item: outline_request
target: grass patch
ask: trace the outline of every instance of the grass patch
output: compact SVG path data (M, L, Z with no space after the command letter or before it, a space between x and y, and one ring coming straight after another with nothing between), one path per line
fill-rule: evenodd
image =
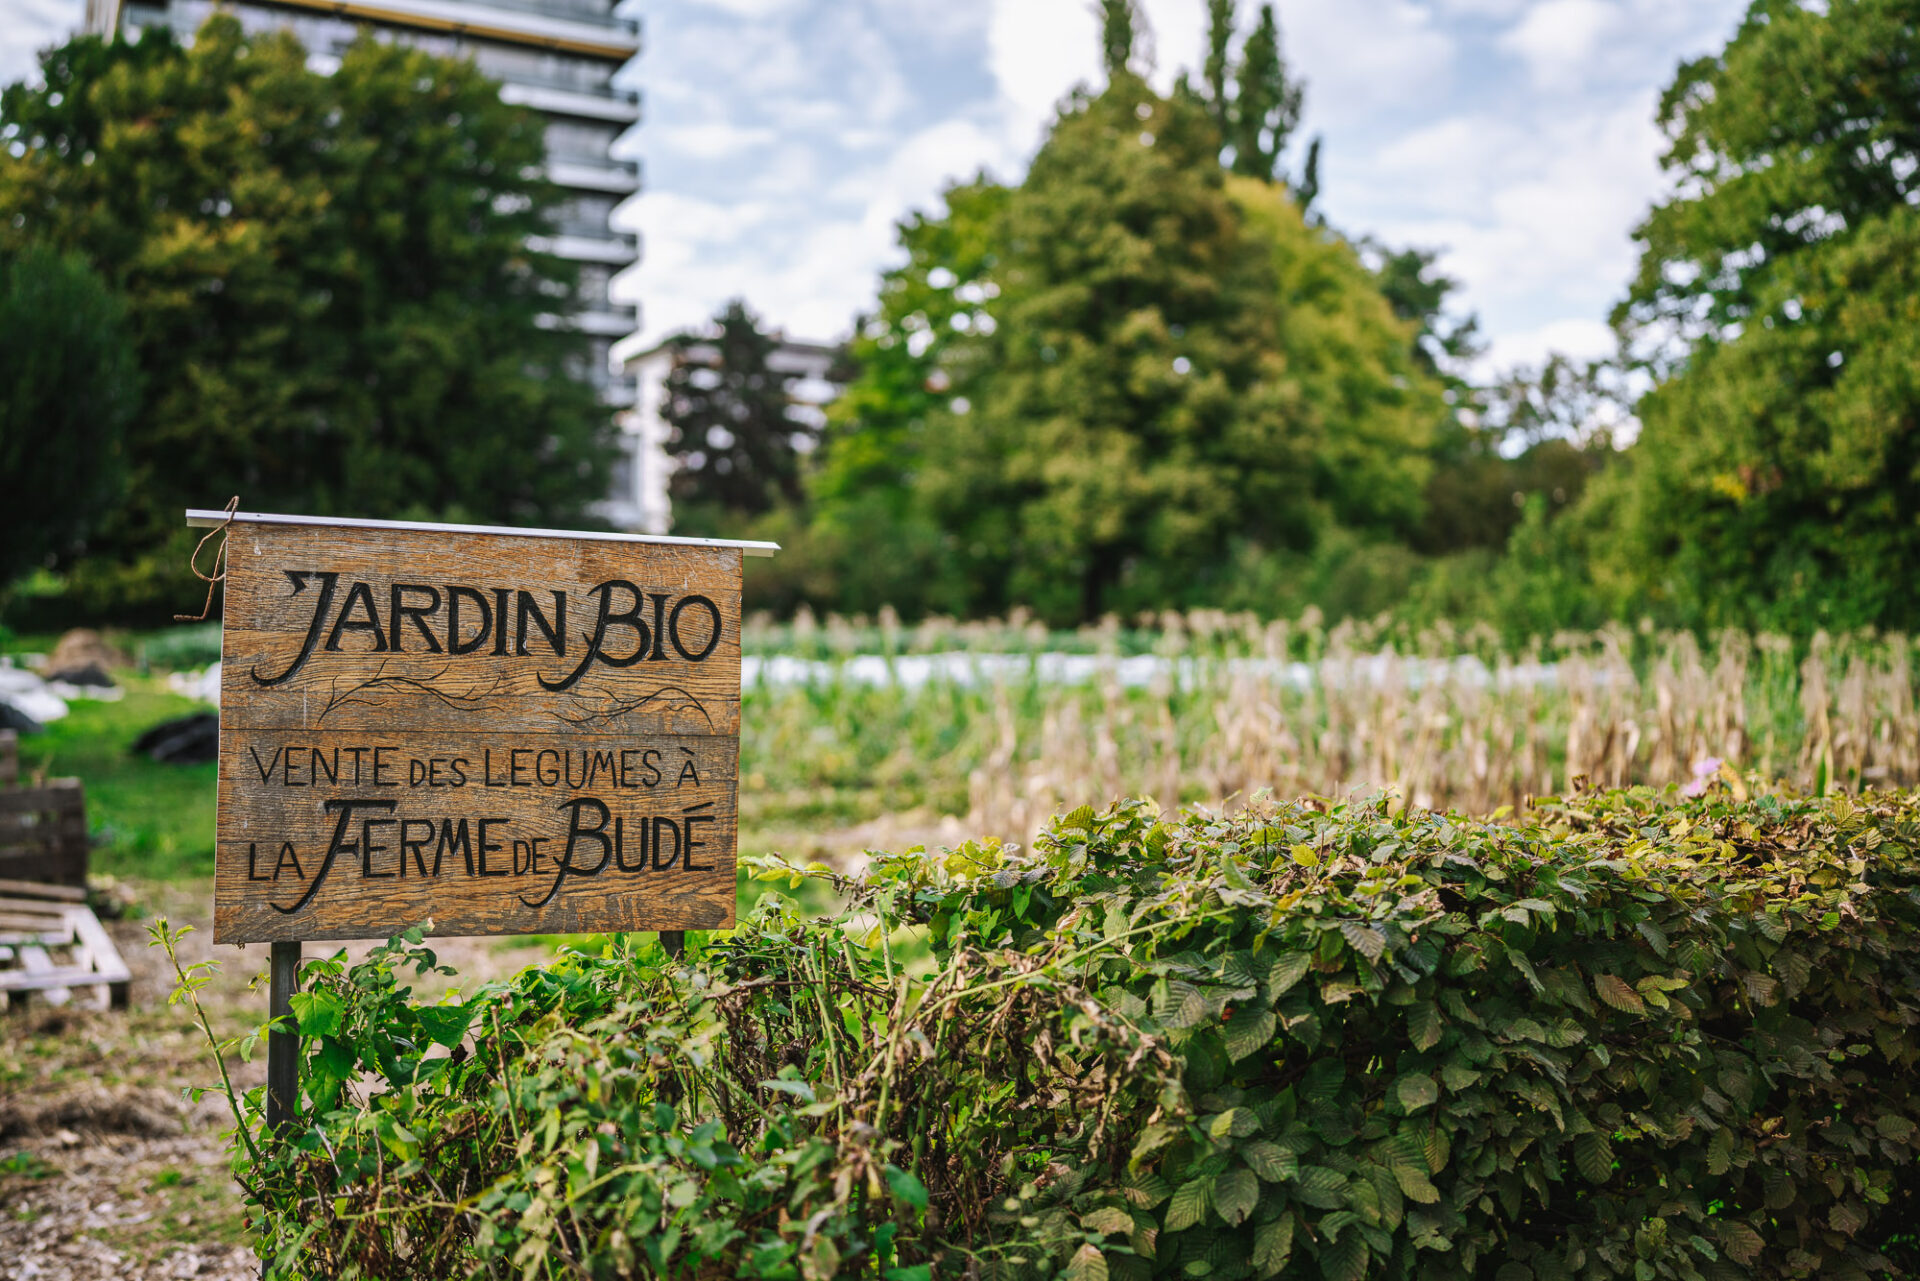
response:
M56 1169L34 1153L26 1150L19 1150L0 1157L0 1176L10 1176L34 1180L45 1179L56 1173Z
M23 737L19 743L22 775L78 776L85 785L89 826L95 841L91 869L119 876L164 881L213 875L217 767L212 762L188 766L161 764L129 750L134 739L157 723L207 709L203 705L166 690L162 679L122 672L115 674L127 693L117 702L76 700L67 716L49 725L45 733Z

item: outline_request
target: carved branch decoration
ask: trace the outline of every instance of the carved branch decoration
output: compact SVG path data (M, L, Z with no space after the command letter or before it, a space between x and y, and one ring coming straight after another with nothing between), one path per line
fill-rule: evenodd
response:
M497 677L483 689L477 681L460 688L444 687L435 683L448 671L447 665L423 678L387 674L387 664L383 662L375 675L343 689L336 683L328 701L315 721L316 725L325 721L334 710L355 703L376 707L384 705L389 694L403 695L418 694L437 700L447 707L462 711L481 711L503 689L504 678ZM377 693L376 697L364 697L370 693Z
M710 731L715 727L712 718L698 698L682 687L668 685L642 696L605 694L606 703L601 707L576 714L554 711L555 718L580 729L609 727L617 721L639 712L650 711L671 718L688 711L698 712Z

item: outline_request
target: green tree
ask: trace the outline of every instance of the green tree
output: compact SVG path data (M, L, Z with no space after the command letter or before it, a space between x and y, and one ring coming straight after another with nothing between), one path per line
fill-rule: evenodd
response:
M561 194L540 176L544 132L536 114L500 102L497 86L468 64L363 36L329 76L308 71L302 48L286 34L247 35L233 18L216 14L185 49L153 30L136 45L81 37L43 57L44 86L13 85L0 98L0 251L40 244L83 254L126 300L133 346L149 395L125 439L131 486L70 570L71 598L94 611L153 618L178 605L190 536L180 526L184 506L215 505L236 492L250 508L549 524L579 523L602 493L612 453L610 419L586 380L586 340L548 318L569 309L574 286L567 264L533 248Z
M1261 4L1254 28L1243 41L1237 67L1230 48L1236 23L1236 0L1208 0L1208 25L1200 95L1215 122L1223 144L1230 149L1229 165L1236 174L1288 184L1302 210L1310 209L1318 194L1321 139L1311 139L1297 181L1287 180L1281 157L1296 128L1304 105L1305 83L1289 73L1284 57L1278 20L1272 4Z
M907 260L883 276L875 310L857 325L850 353L857 375L832 406L819 466L810 477L811 519L799 558L810 558L818 569L815 598L848 610L871 612L887 604L910 616L928 612L962 612L971 604L954 555L954 539L941 527L923 496L930 437L948 428L954 403L977 391L979 340L993 333L1002 219L1010 190L982 175L945 191L942 216L912 214L899 225L898 238Z
M8 496L0 506L0 593L17 576L79 546L123 494L122 436L138 404L138 375L126 342L124 307L81 259L34 248L0 257L0 484Z
M1463 394L1470 386L1459 370L1483 352L1476 317L1455 318L1447 313L1448 298L1458 289L1458 281L1436 270L1437 250L1412 247L1396 250L1368 237L1359 242L1360 248L1374 262L1378 286L1398 317L1413 323L1418 360L1430 372L1448 380L1450 386Z
M1660 121L1671 144L1664 161L1679 194L1656 207L1638 232L1643 257L1631 292L1614 317L1635 359L1658 383L1640 402L1641 436L1593 500L1619 521L1597 574L1614 590L1616 607L1646 605L1682 623L1920 627L1920 608L1907 584L1920 561L1920 160L1919 26L1911 0L1835 0L1823 6L1756 0L1725 51L1686 64L1662 99Z
M1230 122L1226 115L1229 99L1228 85L1231 73L1230 46L1234 31L1236 0L1208 0L1207 49L1202 71L1203 96L1213 113L1223 139L1228 135Z
M1441 554L1472 548L1502 548L1508 544L1529 501L1538 499L1538 523L1546 524L1577 504L1589 480L1614 453L1612 432L1626 415L1612 367L1604 362L1578 362L1556 354L1537 369L1516 368L1485 386L1465 388L1473 410L1470 421L1454 415L1435 437L1435 467L1426 491L1426 513L1414 545L1424 553Z
M1271 175L1237 176L1224 167L1216 90L1229 79L1231 4L1220 3L1206 91L1181 86L1162 99L1122 65L1111 68L1107 89L1074 97L1017 188L981 179L948 190L944 214L909 218L899 230L907 261L884 278L876 311L861 323L852 350L859 375L833 408L821 464L810 479L811 522L786 559L814 601L859 610L994 612L1025 604L1062 623L1113 610L1205 603L1290 608L1269 590L1328 537L1358 549L1409 537L1419 524L1430 439L1449 413L1440 380L1418 359L1416 320L1400 318L1356 247L1306 220L1294 195Z
M952 543L975 610L1027 603L1059 622L1194 594L1219 581L1233 543L1305 547L1329 524L1403 533L1417 519L1425 443L1438 402L1410 364L1410 340L1348 247L1307 226L1285 192L1269 183L1230 177L1218 165L1219 134L1204 108L1184 95L1161 100L1132 75L1120 75L1098 97L1078 97L1066 110L1001 216L992 329L958 346L950 362L957 395L927 434L925 469L917 487Z
M793 375L773 369L770 359L779 342L763 331L742 300L734 299L716 316L710 333L682 333L668 340L673 356L665 382L662 415L671 430L667 450L677 464L671 484L676 504L707 509L723 517L752 517L771 510L777 503L801 501L800 461L816 442L816 431L790 415Z
M1110 77L1128 72L1135 48L1139 18L1134 0L1100 0L1101 33L1103 64Z
M1303 104L1304 86L1288 76L1281 48L1278 24L1272 4L1262 4L1255 28L1246 38L1239 70L1232 132L1228 137L1234 149L1234 171L1249 176L1269 179L1279 173L1280 154L1297 125Z

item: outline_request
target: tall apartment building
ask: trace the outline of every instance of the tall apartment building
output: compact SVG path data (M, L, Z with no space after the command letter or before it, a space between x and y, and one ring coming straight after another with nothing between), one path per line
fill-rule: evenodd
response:
M613 87L612 77L642 47L638 22L614 15L619 0L87 0L86 27L95 33L165 27L188 38L216 8L235 15L248 30L287 29L303 43L316 70L330 71L347 45L366 27L436 54L471 58L481 71L503 82L502 99L534 108L545 116L549 177L570 194L552 234L537 247L580 263L581 310L565 320L591 337L593 352L590 374L608 404L624 408L635 403L635 382L608 359L613 342L638 329L637 308L609 297L614 276L638 260L636 237L611 226L610 214L641 185L637 164L613 157L613 142L641 116L637 93Z

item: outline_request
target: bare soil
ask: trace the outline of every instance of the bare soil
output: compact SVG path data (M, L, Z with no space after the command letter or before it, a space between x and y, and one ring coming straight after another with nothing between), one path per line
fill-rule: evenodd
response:
M0 1281L141 1281L180 1278L259 1278L259 1262L248 1246L242 1203L227 1166L232 1114L218 1089L191 1102L185 1090L219 1083L203 1037L185 1006L167 1006L175 981L162 950L148 946L147 919L106 923L134 977L127 1012L49 1006L38 998L0 1015ZM197 929L183 943L183 960L220 960L218 976L199 994L222 1038L258 1027L266 1018L265 945L213 948L208 907L192 886L142 887L147 912ZM547 958L552 949L538 941L453 937L432 943L443 962L458 969L458 985L468 989ZM228 1060L237 1088L244 1090L264 1081L264 1052L247 1062ZM362 955L372 944L353 944L348 955ZM309 944L309 955L334 945Z

